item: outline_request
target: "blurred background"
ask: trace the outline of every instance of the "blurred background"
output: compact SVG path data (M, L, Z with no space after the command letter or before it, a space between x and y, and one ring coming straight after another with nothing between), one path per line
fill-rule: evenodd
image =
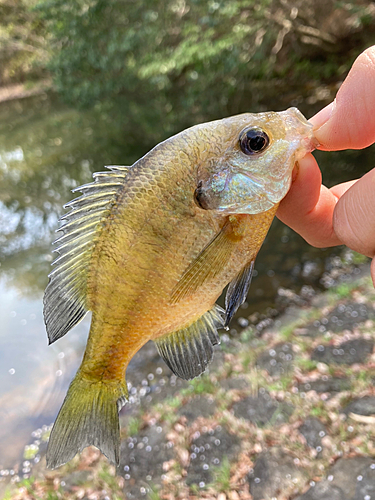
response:
M375 43L375 3L367 1L303 0L151 0L0 0L0 424L0 478L29 478L31 466L24 447L42 435L54 419L68 384L84 348L88 325L86 320L64 339L48 348L42 317L42 297L52 260L51 245L63 204L72 198L71 189L90 180L91 174L109 164L130 165L159 142L191 125L240 113L283 109L296 105L308 118L332 100L355 59L363 49ZM303 298L336 284L333 268L346 266L348 257L342 249L314 249L276 220L259 256L247 307L238 314L230 334L234 339L248 325L279 314L286 307L285 296L295 294ZM316 154L322 169L324 182L328 186L360 176L375 166L374 146L365 150ZM35 452L31 456L36 464L41 457ZM150 364L159 362L152 351Z

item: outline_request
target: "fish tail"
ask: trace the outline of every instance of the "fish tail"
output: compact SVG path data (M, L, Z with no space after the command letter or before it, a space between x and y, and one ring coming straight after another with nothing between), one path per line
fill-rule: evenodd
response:
M66 463L87 446L94 445L112 462L118 465L119 459L120 430L118 413L127 398L127 390L125 380L92 381L84 378L79 371L71 384L50 435L46 459L48 468L54 469Z

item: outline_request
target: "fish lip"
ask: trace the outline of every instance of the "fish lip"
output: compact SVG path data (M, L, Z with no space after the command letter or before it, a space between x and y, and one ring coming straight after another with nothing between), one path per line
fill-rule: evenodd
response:
M297 134L299 144L298 151L301 153L296 156L302 156L313 151L319 147L319 143L314 135L313 126L296 107L292 107L280 113L285 116L284 117L286 125L286 133L288 138L290 138L293 143L296 139Z
M319 141L317 139L314 134L314 131L312 131L312 138L311 136L310 141L311 151L309 152L316 150L314 149L318 149L321 145Z

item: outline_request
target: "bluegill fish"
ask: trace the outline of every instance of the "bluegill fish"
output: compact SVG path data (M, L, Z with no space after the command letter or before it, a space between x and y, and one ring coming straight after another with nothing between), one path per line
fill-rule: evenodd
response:
M254 261L273 219L279 203L290 187L292 170L296 161L314 149L312 127L295 107L285 111L240 115L192 127L161 143L130 167L110 166L107 171L93 174L94 182L80 187L81 196L66 205L71 210L60 219L62 235L56 242L58 255L44 296L44 316L50 344L62 337L91 309L92 318L89 336L83 361L69 389L50 436L47 454L47 466L54 469L70 460L87 445L96 445L114 464L119 462L119 411L127 398L125 372L130 359L150 338L154 341L160 354L174 373L185 379L191 379L203 373L213 356L213 346L219 343L218 329L227 326L248 293ZM225 311L214 303L228 284Z

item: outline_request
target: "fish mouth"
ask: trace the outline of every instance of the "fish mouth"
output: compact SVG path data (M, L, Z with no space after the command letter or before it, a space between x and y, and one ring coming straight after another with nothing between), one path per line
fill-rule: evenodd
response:
M313 126L296 107L292 107L279 114L284 115L286 130L286 139L292 142L299 141L299 146L296 151L296 162L304 156L304 155L313 151L319 146L319 143L315 137L313 131Z

